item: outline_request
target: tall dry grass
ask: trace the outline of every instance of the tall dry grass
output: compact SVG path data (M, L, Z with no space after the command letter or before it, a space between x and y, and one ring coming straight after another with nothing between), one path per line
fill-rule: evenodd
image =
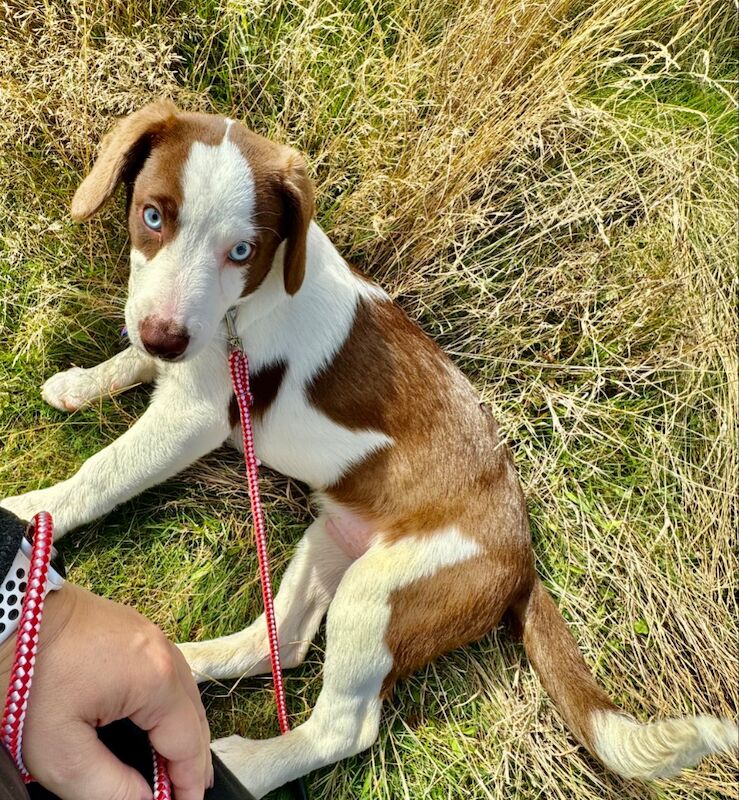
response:
M125 282L125 235L119 207L85 229L71 226L66 212L71 194L111 119L162 93L186 107L227 113L306 152L319 188L319 219L354 262L381 281L464 369L494 408L513 447L529 498L539 564L599 678L624 708L640 717L710 711L737 715L736 542L737 518L737 244L735 7L724 2L521 0L335 0L132 3L47 0L34 8L13 0L2 7L0 76L0 481L6 494L61 477L126 426L146 402L143 396L116 400L66 420L40 404L36 390L43 377L73 361L87 365L114 351ZM736 797L736 764L716 758L680 779L647 787L613 779L575 746L516 646L504 632L444 659L398 689L377 747L313 778L314 796L336 798L723 798ZM243 543L245 502L237 461L223 452L67 544L77 578L119 599L129 599L180 637L212 635L241 626L258 608L253 557ZM259 681L210 693L214 729L256 736L272 729L270 700ZM279 571L305 521L307 501L300 488L272 476L267 485ZM320 644L289 685L299 714L305 715L320 686Z

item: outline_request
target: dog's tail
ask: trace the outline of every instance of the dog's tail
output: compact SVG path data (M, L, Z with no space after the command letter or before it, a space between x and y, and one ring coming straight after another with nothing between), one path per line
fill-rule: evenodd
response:
M736 725L728 721L706 716L667 720L646 724L640 724L619 710L597 684L585 663L565 620L541 582L537 578L529 596L512 609L521 627L525 650L544 687L559 709L574 734L588 750L609 768L623 777L647 779L674 775L684 768L696 765L704 756L718 752L731 752L739 748L739 734Z

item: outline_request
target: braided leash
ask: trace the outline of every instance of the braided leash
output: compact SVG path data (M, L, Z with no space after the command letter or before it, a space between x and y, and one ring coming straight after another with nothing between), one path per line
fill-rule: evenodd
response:
M168 774L165 760L151 747L153 762L153 800L171 800L172 796L170 779Z
M25 784L34 780L26 768L22 758L23 731L35 665L44 606L46 582L53 549L53 520L49 512L39 512L32 521L33 540L27 584L22 605L13 662L0 729L0 742L11 756ZM171 800L171 787L164 759L152 750L154 770L153 800Z
M250 388L248 359L236 328L236 309L231 307L226 314L225 319L228 334L229 364L233 387L240 413L245 465L253 520L268 638L277 714L281 735L289 733L290 727L280 655L278 635L268 553L265 521L259 488L258 470L259 464L255 451L251 414L253 399ZM296 800L308 800L308 792L304 781L299 778L290 782L286 787Z
M32 568L23 602L14 663L6 699L5 710L0 728L0 741L10 753L26 783L33 781L22 760L22 736L36 655L44 598L42 589L45 585L53 543L53 520L47 512L41 512L33 520L34 533L33 550L31 558ZM254 527L267 629L279 727L282 734L289 732L290 728L281 662L267 545L266 528L258 481L258 461L255 451L250 408L253 402L249 381L248 359L235 333L233 320L227 315L230 335L229 368L240 413L245 463ZM153 800L171 800L171 787L164 760L152 749L154 768L154 787ZM300 781L292 784L297 796L307 797L304 784Z
M267 626L268 638L278 720L281 733L286 734L290 729L283 677L279 651L279 645L269 562L267 550L267 538L264 516L259 489L258 474L258 462L255 452L250 407L253 401L249 383L248 360L246 354L239 344L232 341L229 365L235 394L240 411L243 447L258 557L263 601Z

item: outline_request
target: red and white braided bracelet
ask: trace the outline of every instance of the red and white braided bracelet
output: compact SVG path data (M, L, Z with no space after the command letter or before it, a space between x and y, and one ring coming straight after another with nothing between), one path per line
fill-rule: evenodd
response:
M15 654L5 701L4 711L0 728L0 740L10 755L26 783L32 780L22 760L22 744L23 730L35 665L41 621L46 593L47 578L53 545L53 524L51 516L45 512L40 512L33 520L34 536L29 568L16 637Z

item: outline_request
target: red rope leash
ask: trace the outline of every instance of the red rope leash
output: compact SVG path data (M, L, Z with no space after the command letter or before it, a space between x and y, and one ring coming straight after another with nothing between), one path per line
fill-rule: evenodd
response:
M53 544L53 520L49 512L39 512L32 521L33 541L27 585L21 609L20 621L16 638L15 654L0 728L0 742L8 752L15 763L25 783L34 781L26 768L22 758L23 731L37 654L40 627L43 614L46 584ZM164 760L152 750L154 762L154 779L153 800L171 800L171 787Z
M153 767L153 800L171 800L172 796L171 785L166 765L166 761L152 747Z
M255 453L250 408L253 400L250 390L247 353L233 343L229 359L229 363L234 390L240 411L244 454L259 565L262 592L269 643L270 655L279 725L282 735L290 730L282 669L280 661L279 646L273 594L267 548L267 537L263 510L260 497L258 477L258 461Z

